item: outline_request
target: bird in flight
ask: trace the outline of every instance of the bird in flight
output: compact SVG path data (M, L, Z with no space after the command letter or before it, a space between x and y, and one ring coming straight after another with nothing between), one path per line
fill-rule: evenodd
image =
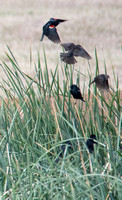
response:
M82 96L80 89L77 85L74 84L70 86L70 92L75 99L80 99L85 102L85 101Z
M68 64L74 64L78 62L76 61L75 57L79 57L79 56L84 58L88 60L92 59L91 58L91 57L88 53L82 46L78 44L79 45L75 45L74 43L62 43L61 45L65 50L66 51L68 52L64 53L60 53L60 57L62 61Z
M42 41L45 35L46 37L47 35L48 39L50 39L52 42L57 43L61 43L60 37L59 36L57 32L56 26L61 23L66 21L68 20L60 19L50 18L50 19L43 27L43 32L41 38L40 42L41 41Z
M99 74L101 75L96 76L92 82L91 81L90 85L94 83L96 83L96 87L97 87L101 90L107 90L108 92L109 88L109 85L108 80L109 76L104 74Z

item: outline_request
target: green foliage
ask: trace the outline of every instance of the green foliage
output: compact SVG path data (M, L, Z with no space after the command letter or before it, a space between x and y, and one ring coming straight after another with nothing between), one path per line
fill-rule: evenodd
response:
M38 54L38 63L35 67L35 75L32 79L29 75L23 73L20 68L10 49L8 48L9 53L5 53L13 68L10 67L3 61L1 66L7 77L7 81L3 80L1 84L1 88L4 93L4 98L1 97L0 116L0 195L2 199L41 199L45 200L66 199L64 200L72 199L77 200L92 199L101 200L106 199L117 200L122 199L121 194L122 183L121 180L121 159L122 155L120 151L120 138L122 122L122 116L121 112L119 82L114 73L116 86L115 90L111 89L107 98L94 87L94 93L89 87L87 93L86 104L78 100L76 105L69 92L69 87L73 81L73 71L72 66L61 65L63 81L63 87L60 87L60 78L57 64L54 72L49 72L46 60L46 55L44 50L45 69L42 71L40 59ZM95 146L95 150L93 154L89 154L86 144L86 140L91 134L95 134L99 142ZM95 75L99 74L99 68L98 63L97 52L95 49L96 65L96 71ZM77 71L77 85L81 77L84 78L84 88L85 86L85 79L81 73ZM88 72L89 80L89 85L91 80L91 74ZM71 146L67 145L70 140ZM105 64L105 74L107 70ZM30 62L32 62L31 57L30 53ZM64 146L65 144L65 149L62 153Z

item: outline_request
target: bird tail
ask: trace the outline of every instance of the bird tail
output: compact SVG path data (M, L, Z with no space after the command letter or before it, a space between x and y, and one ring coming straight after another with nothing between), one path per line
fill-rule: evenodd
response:
M87 102L82 98L81 100L84 102Z
M43 41L44 35L43 33L40 40L41 41Z
M62 61L68 64L75 64L77 62L75 58L73 57L75 56L69 56L69 53L60 53L60 57Z

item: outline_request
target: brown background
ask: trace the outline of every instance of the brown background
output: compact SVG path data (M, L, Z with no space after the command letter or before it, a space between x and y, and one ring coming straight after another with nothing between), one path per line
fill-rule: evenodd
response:
M121 90L122 88L122 52L121 48L122 44L122 0L25 0L0 0L0 60L4 60L9 64L7 58L6 60L5 51L7 51L6 44L10 47L22 70L34 77L34 65L29 64L30 47L32 51L33 62L37 63L37 53L39 50L41 59L41 64L42 68L44 67L43 48L43 44L44 44L47 57L48 68L54 70L59 61L59 70L61 66L59 55L62 50L61 45L54 44L45 37L44 40L41 44L40 40L42 31L42 27L49 19L51 17L67 19L68 21L59 25L57 28L62 42L72 42L81 44L89 53L92 57L92 60L90 62L92 71L92 75L94 78L95 68L95 56L94 51L95 47L97 48L98 56L99 61L100 73L104 73L104 59L106 62L107 68L107 72L110 76L110 83L114 88L113 79L112 66L119 77L120 85ZM80 67L81 72L87 75L88 63L83 59L78 57L78 63L74 66L77 71ZM0 70L0 82L3 77L3 72L1 67ZM83 80L81 76L81 88ZM73 81L75 82L75 76Z

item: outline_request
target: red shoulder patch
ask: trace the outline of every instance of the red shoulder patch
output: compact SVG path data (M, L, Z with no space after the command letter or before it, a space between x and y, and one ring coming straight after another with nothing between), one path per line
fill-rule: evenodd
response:
M53 28L54 28L54 25L51 25L48 27Z

